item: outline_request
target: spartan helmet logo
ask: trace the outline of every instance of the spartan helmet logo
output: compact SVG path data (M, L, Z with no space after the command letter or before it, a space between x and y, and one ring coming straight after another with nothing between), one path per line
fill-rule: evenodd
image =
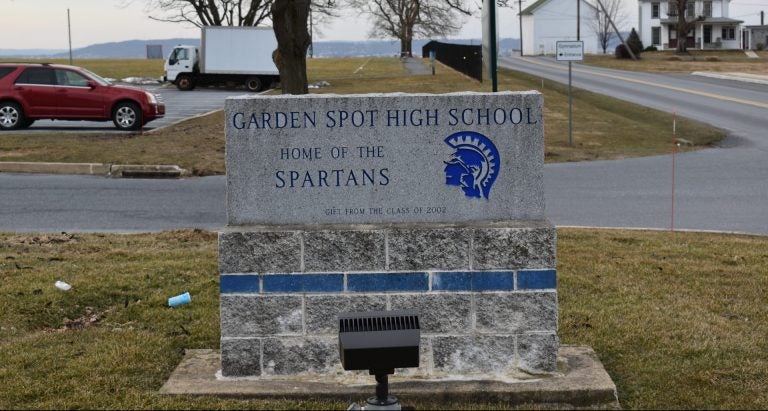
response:
M448 161L443 161L446 165L444 170L446 178L446 184L461 187L467 197L488 199L490 191L499 173L499 154L494 144L485 136L476 132L465 131L452 134L444 140L446 144L455 149Z

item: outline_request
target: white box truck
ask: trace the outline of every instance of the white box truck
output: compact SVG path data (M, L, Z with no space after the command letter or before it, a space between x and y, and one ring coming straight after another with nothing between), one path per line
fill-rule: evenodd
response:
M164 80L173 83L181 90L191 90L197 86L220 85L244 85L249 91L259 91L279 81L279 72L272 59L272 53L277 47L277 41L272 28L254 27L238 27L206 26L201 29L201 46L199 52L196 46L179 45L172 50L164 64L165 73Z

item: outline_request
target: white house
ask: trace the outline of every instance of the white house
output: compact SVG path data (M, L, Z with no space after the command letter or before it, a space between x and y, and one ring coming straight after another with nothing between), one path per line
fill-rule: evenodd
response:
M703 49L739 49L741 45L741 20L729 18L729 10L730 0L687 0L686 15L686 21L695 21L694 27L685 38L688 48ZM654 45L660 50L676 49L679 38L676 28L677 24L676 0L638 0L639 10L639 35L644 46Z
M554 54L557 41L570 41L577 40L577 1L569 0L538 0L522 11L522 55L531 55ZM579 39L584 41L584 53L595 54L601 50L598 46L598 38L593 22L597 17L597 8L585 0L581 0L579 14Z

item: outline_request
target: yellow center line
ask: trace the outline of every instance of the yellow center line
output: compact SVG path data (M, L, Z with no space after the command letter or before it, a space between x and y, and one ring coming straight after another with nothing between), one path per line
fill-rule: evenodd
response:
M725 96L689 89L650 82L611 74L596 72L577 68L571 70L578 72L615 79L638 84L651 86L681 92L701 96L748 105L760 108L768 108L768 103ZM525 61L530 63L553 68L562 69L562 66L554 64L525 59Z

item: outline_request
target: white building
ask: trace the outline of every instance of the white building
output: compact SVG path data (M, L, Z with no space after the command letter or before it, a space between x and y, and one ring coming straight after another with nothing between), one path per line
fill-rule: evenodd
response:
M522 11L522 55L531 55L554 54L556 50L556 41L572 41L577 40L577 1L569 0L538 0ZM598 37L593 23L597 17L597 8L585 0L581 0L579 14L580 28L579 39L584 41L584 53L595 54L602 50L598 45Z
M741 25L744 21L729 18L729 10L730 0L687 0L686 15L686 21L695 21L694 28L686 35L685 40L689 49L741 49ZM638 33L644 46L652 45L661 50L676 48L679 37L676 28L677 24L676 1L654 0L638 0L639 10L639 28Z

